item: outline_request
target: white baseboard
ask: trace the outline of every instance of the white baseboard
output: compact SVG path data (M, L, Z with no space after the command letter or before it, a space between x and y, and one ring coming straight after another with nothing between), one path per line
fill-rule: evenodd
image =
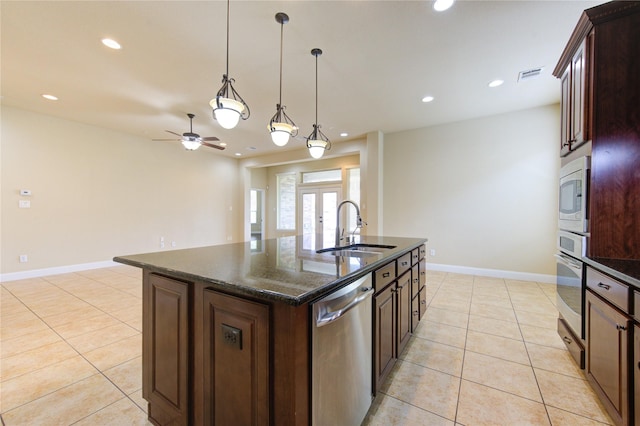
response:
M427 270L457 273L470 275L474 275L507 279L511 279L525 281L531 281L543 283L556 284L556 275L551 275L511 271L490 269L467 267L464 266L427 263Z
M100 261L102 262L97 262L81 264L47 268L25 271L2 274L0 274L0 282L5 282L17 280L47 276L96 269L116 266L122 264L111 261Z
M479 268L467 267L463 266L428 263L426 268L430 270L491 277L556 284L556 276L541 274L501 270ZM4 282L67 273L117 266L122 264L111 261L97 262L47 268L10 273L0 274L0 282Z

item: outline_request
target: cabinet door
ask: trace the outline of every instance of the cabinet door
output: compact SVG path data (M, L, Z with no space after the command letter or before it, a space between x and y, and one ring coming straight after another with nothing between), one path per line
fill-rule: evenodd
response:
M374 369L375 391L379 390L384 380L390 372L396 361L396 297L395 284L392 284L374 297L374 352Z
M587 81L587 68L588 64L587 59L588 52L587 47L587 37L573 56L571 67L571 122L570 126L571 130L571 145L570 149L575 149L589 138L587 115L588 108L587 101L588 92Z
M631 322L629 318L588 290L586 294L586 367L587 378L602 401L613 420L618 424L629 424L629 355L628 348Z
M561 127L560 150L560 155L563 156L567 155L570 151L570 142L572 139L571 124L571 105L572 101L571 96L571 64L569 64L566 69L561 78Z
M203 295L204 308L203 312L204 386L204 423L219 425L267 425L269 421L269 306L227 295L211 290L204 290Z
M634 350L633 373L633 377L635 396L635 401L634 405L635 411L635 425L640 425L640 327L637 323L634 327Z
M189 284L153 274L146 274L143 285L143 396L149 403L149 417L159 424L189 424L189 347L190 343L189 328Z
M412 304L411 277L411 272L408 272L398 279L397 286L398 305L397 334L397 355L401 354L408 342L411 336L411 308Z

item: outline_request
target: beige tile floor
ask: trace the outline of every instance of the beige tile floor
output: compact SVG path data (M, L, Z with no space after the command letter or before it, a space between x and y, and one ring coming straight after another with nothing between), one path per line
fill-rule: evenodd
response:
M372 407L364 424L371 425L598 425L612 423L555 332L555 289L553 285L437 272L428 272L428 308L426 314ZM3 425L147 425L145 403L141 394L141 273L136 268L116 267L2 283L0 287L0 413Z

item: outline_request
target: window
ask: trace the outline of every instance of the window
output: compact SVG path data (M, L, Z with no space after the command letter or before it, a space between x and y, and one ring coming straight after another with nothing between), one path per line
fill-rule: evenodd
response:
M277 229L282 230L295 230L296 216L296 177L294 173L289 173L285 174L280 174L276 176L277 182Z
M302 183L308 183L331 182L338 182L342 180L342 169L336 169L332 170L328 170L309 172L302 172Z
M252 224L256 224L257 222L257 210L258 206L257 199L257 191L255 190L250 190L250 223Z
M347 169L347 199L351 200L360 205L360 167ZM359 235L360 230L357 226L357 217L355 209L349 207L346 220L347 222L345 229L355 233Z

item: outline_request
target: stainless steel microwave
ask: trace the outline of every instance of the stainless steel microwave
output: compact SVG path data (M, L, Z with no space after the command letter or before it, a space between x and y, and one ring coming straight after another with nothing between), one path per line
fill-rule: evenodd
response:
M588 233L588 200L590 168L590 156L584 156L574 160L562 167L560 171L559 188L559 229L583 234Z

